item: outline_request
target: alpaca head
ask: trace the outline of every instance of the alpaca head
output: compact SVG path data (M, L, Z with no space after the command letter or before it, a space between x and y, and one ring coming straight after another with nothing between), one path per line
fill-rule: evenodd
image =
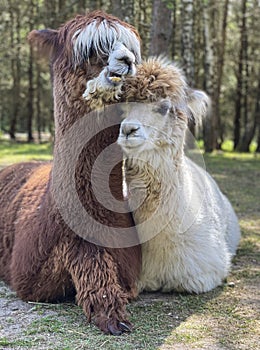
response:
M100 72L104 68L106 72L107 84L115 84L116 80L110 79L114 77L121 77L128 74L133 74L135 70L135 64L140 63L141 59L140 52L140 39L138 34L134 27L116 18L101 11L94 11L84 16L79 15L66 23L57 30L46 29L44 30L33 30L29 35L29 41L43 51L51 54L52 64L57 60L66 60L67 68L73 68L84 67L86 63L93 67L97 66Z
M69 21L62 26L57 30L45 29L47 30L33 30L29 35L29 40L32 45L37 48L40 53L46 54L50 57L53 85L54 99L55 119L58 115L72 114L72 109L76 111L71 118L82 116L82 113L86 113L101 105L97 100L102 98L102 92L106 92L106 100L109 101L108 91L112 98L117 98L124 76L135 74L135 65L141 62L140 49L140 39L138 34L134 27L116 18L101 11L95 11L85 15L80 15Z
M134 154L159 148L164 144L172 144L171 131L168 129L172 129L169 123L172 119L171 112L171 101L167 99L163 99L158 103L131 103L124 106L124 114L125 118L121 124L118 142L125 152L127 154Z
M181 71L175 66L159 60L151 60L144 63L138 67L137 75L127 80L125 88L125 99L136 102L123 104L124 114L125 118L121 124L118 142L128 156L134 155L149 151L170 148L176 154L182 152L189 120L200 122L201 116L206 113L206 108L209 103L208 97L204 92L190 89L187 85Z

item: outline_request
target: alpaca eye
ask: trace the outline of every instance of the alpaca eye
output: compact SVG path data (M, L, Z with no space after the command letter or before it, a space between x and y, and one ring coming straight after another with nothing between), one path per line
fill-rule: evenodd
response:
M171 103L168 99L163 99L165 100L161 100L158 105L157 104L154 110L156 112L162 115L162 116L166 116L171 109L172 108Z
M132 62L131 58L127 56L123 56L125 57L118 58L118 61L124 63L128 65L130 65Z

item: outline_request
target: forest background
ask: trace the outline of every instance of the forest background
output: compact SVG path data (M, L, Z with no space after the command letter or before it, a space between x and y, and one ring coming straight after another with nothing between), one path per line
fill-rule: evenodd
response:
M175 293L167 295L149 293L140 295L138 300L127 306L136 329L131 334L120 337L108 337L101 334L93 324L87 325L81 309L70 303L56 304L24 303L0 281L0 349L63 349L156 350L189 350L193 349L214 350L256 350L259 346L259 288L260 278L259 255L260 219L259 154L241 152L246 151L260 152L260 0L168 0L164 1L152 0L104 0L100 1L72 0L0 0L0 169L15 162L38 160L48 160L52 158L52 142L46 142L53 133L53 117L52 96L48 62L37 60L26 39L31 29L57 28L74 14L96 9L103 9L134 25L142 37L142 56L163 54L175 61L184 71L191 86L207 91L212 100L212 112L201 129L197 130L196 137L209 153L204 155L206 167L216 180L224 194L228 196L239 218L242 237L229 277L223 285L208 293L197 295ZM211 151L216 149L233 150L235 145L236 152ZM14 142L22 139L30 142Z
M196 136L201 139L207 152L223 147L224 141L229 140L232 149L244 152L252 151L260 152L260 4L260 0L141 0L115 0L111 1L75 0L1 0L0 9L0 133L9 135L15 141L18 132L26 133L28 142L41 142L43 133L53 133L53 113L51 88L48 64L35 59L33 50L29 46L26 38L31 29L56 28L76 14L96 9L102 9L135 26L138 30L142 39L142 56L145 58L151 55L163 55L176 62L183 70L191 87L202 89L208 93L212 101L211 112Z

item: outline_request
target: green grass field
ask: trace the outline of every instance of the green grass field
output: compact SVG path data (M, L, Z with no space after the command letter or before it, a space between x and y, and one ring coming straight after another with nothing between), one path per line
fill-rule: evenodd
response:
M0 140L0 167L2 168L8 165L19 162L24 162L34 160L41 160L39 161L50 160L52 157L51 153L52 151L52 147L50 143L37 144L31 143L30 144L26 143L14 143L7 141Z
M180 294L176 293L163 295L158 293L140 295L138 299L129 305L130 319L136 327L132 333L117 337L102 335L94 325L86 323L82 310L73 304L31 304L30 312L39 315L37 319L28 323L17 333L1 336L4 326L0 325L0 349L55 349L70 350L83 349L134 350L138 349L151 350L185 349L234 350L244 349L253 350L257 349L260 343L259 335L260 331L259 311L260 259L259 249L260 243L260 157L253 154L239 154L238 153L217 153L204 156L206 167L216 180L224 193L229 197L239 217L242 233L242 238L237 255L234 260L232 272L225 283L220 287L209 293L198 295ZM51 148L49 144L40 145L12 144L6 143L0 143L0 167L19 161L51 159ZM16 298L12 292L2 289L0 296L11 305ZM9 313L4 325L9 322L10 327L15 327L18 318L12 317ZM30 317L25 312L24 319Z

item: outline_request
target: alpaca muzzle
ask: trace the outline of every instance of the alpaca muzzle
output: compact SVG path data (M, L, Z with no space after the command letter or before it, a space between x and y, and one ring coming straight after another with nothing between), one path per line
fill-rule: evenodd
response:
M127 139L130 137L135 137L137 135L137 131L140 129L140 125L136 124L128 123L126 123L122 125L122 129L121 130L123 136Z
M143 143L147 138L145 134L141 124L137 121L130 122L128 121L123 121L120 128L120 131L117 143L125 150L131 148L135 148L141 146Z
M125 47L122 43L118 42L114 47L113 51L109 57L108 61L107 78L109 82L116 85L117 84L121 83L123 77L127 75L135 75L136 71L135 64L135 58L134 54Z

